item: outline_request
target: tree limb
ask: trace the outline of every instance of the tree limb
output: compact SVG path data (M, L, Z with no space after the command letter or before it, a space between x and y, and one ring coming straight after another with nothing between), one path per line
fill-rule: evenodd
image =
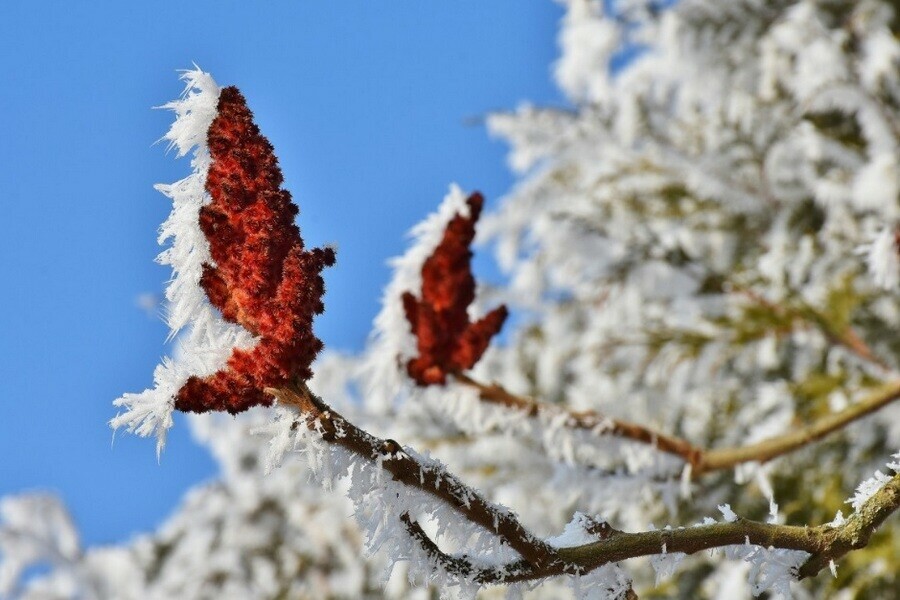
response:
M322 434L324 439L378 464L399 482L437 497L469 520L496 534L523 557L500 566L484 566L466 555L451 555L443 552L407 512L400 516L408 534L449 573L482 584L499 584L534 580L565 574L585 573L606 564L637 557L676 552L689 554L726 546L750 545L807 552L810 556L797 573L798 578L813 577L832 561L867 545L872 534L900 505L900 472L890 479L842 524L813 527L772 524L739 519L735 521L627 534L602 523L594 532L598 541L578 546L556 548L529 532L513 513L490 503L478 492L441 467L422 463L402 449L396 441L377 438L360 429L333 410L301 383L295 386L267 390L282 404L292 406L300 411L303 425ZM900 385L894 385L894 394L900 393Z
M501 537L528 562L539 567L558 562L556 549L528 531L512 513L491 503L443 468L422 463L406 453L396 441L377 438L357 427L333 410L302 383L288 388L267 389L280 403L297 407L301 412L309 428L320 430L325 440L337 444L358 455L373 460L381 458L380 465L398 481L437 497L471 521Z
M892 403L900 397L900 380L884 385L862 400L836 413L828 414L805 426L751 445L739 447L707 450L702 452L697 468L699 474L706 472L730 468L742 463L754 461L764 462L794 451L818 440Z
M510 393L499 384L484 384L463 373L458 372L453 374L456 380L477 390L482 400L522 411L530 417L536 417L542 414L564 413L568 416L563 423L567 428L595 431L602 435L611 435L655 446L660 451L678 456L690 463L695 463L703 451L685 440L664 434L643 426L623 420L611 418L593 411L570 411Z
M542 413L565 413L569 416L563 423L568 428L595 431L600 435L611 435L633 441L652 445L663 452L680 457L691 466L692 478L706 473L730 468L746 462L765 462L804 447L900 399L900 380L885 384L862 400L838 412L829 414L805 426L751 445L730 448L710 449L695 446L683 439L660 433L640 425L607 417L592 411L576 412L521 396L513 394L496 384L486 385L462 373L454 373L456 380L477 390L483 401L522 411L530 417L536 417Z

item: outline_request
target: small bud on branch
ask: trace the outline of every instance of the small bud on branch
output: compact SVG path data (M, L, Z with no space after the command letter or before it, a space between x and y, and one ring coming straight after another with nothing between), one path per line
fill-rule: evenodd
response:
M421 298L417 298L410 292L405 292L402 297L405 314L417 341L418 356L409 360L407 366L408 375L419 385L445 384L448 374L469 369L474 366L486 350L491 338L499 332L508 314L506 307L502 305L475 322L470 321L468 308L475 298L475 281L471 271L472 254L470 247L475 235L475 226L483 205L483 197L477 191L466 199L470 215L456 214L447 224L442 240L422 266L422 283Z

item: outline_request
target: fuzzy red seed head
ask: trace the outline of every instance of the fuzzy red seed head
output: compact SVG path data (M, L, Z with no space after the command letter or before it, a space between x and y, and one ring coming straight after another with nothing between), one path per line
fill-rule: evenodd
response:
M423 265L421 299L408 292L404 293L402 299L405 315L417 340L418 356L407 362L407 372L418 385L424 386L445 383L448 374L469 369L474 366L484 353L492 337L499 332L507 316L506 306L498 307L476 322L470 322L468 308L475 296L475 281L471 271L472 254L470 247L475 235L475 226L483 206L483 197L476 191L466 201L469 208L469 216L457 214L447 224L442 240Z
M212 160L205 185L212 201L200 210L200 226L209 243L213 264L205 264L200 283L212 304L220 310L224 319L239 324L260 339L253 349L233 351L226 367L208 377L191 377L177 394L175 406L179 410L197 412L220 410L236 413L255 405L271 405L272 399L262 390L284 384L294 378L307 379L312 375L310 366L323 345L312 331L313 316L323 312L324 283L320 272L335 262L334 250L327 248L307 251L294 220L298 212L289 192L281 188L283 177L271 144L259 131L242 95L236 87L222 89L218 103L218 112L208 131L208 145Z

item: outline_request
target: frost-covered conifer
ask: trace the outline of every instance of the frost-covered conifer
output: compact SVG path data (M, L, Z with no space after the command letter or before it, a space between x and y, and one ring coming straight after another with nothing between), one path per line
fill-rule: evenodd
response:
M188 72L189 94L168 106L179 116L167 137L182 155L193 153L194 175L163 190L175 203L161 236L175 240L160 258L176 270L168 293L172 331L184 328L177 359L158 367L155 390L121 398L125 412L113 422L162 440L173 408L238 410L263 404L235 419L195 414L191 426L222 464L222 480L194 490L161 530L118 547L82 550L64 508L48 497L18 497L0 503L0 593L17 597L426 597L429 586L461 596L600 597L742 598L750 595L891 598L900 587L897 509L900 505L900 322L898 222L900 218L900 18L892 3L876 1L567 1L555 76L572 105L565 109L526 106L489 118L490 132L507 140L520 182L480 220L478 234L509 276L505 285L476 287L468 262L481 200L454 187L434 214L413 229L410 249L398 259L367 349L359 356L323 355L309 371L320 346L310 327L322 292L319 271L334 260L329 251L304 251L271 149L253 126L237 91L225 96L205 73ZM259 179L236 181L234 167L215 168L215 160L242 162L235 140L250 141ZM235 222L264 233L247 247L222 245L247 236L228 234ZM21 574L37 561L51 562L49 573L22 582ZM491 338L503 324L505 312L482 304L516 315L501 344ZM217 129L216 120L231 109L240 115Z

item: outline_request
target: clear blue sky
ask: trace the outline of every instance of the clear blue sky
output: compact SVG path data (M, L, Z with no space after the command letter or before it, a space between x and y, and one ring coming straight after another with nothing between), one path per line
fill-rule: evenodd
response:
M5 212L1 224L0 354L0 495L33 489L55 490L67 501L88 544L118 541L156 526L173 510L186 488L215 474L215 464L191 440L184 422L178 419L160 465L156 461L153 441L119 434L113 447L106 422L115 412L110 402L122 393L147 388L160 355L167 353L165 324L135 306L140 293L161 293L169 272L155 263L155 231L169 210L168 201L151 187L186 176L189 166L153 143L166 129L172 116L149 108L174 98L182 89L175 71L196 62L224 85L239 85L279 156L288 187L301 207L300 226L309 244L337 243L339 264L328 272L327 312L316 327L328 347L350 350L362 347L388 274L384 261L404 248L403 232L437 205L451 181L486 193L492 203L514 182L504 163L505 147L466 120L528 100L544 105L561 102L550 75L560 8L549 0L357 1L170 1L162 2L1 0L0 11L0 204Z

